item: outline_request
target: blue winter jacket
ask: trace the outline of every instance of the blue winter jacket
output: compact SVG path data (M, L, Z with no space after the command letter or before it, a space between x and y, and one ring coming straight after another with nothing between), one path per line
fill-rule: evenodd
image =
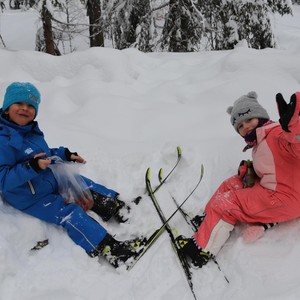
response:
M23 210L29 207L47 195L54 193L58 193L58 188L57 183L50 169L41 170L38 174L30 165L29 161L33 156L39 153L45 152L47 157L56 155L65 160L65 147L53 148L49 148L40 129L35 121L26 126L19 126L6 120L0 115L0 191L5 200L17 209Z
M64 200L59 194L57 182L50 168L36 172L30 165L29 160L37 154L44 152L46 157L55 156L59 156L62 160L66 160L65 153L65 147L53 148L49 148L40 129L35 121L26 126L19 126L6 120L2 115L2 110L0 110L0 193L5 200L14 207L18 209L45 221L59 225L65 228L68 234L74 242L82 247L89 253L102 241L107 232L102 226L84 212L81 207L73 203L66 205ZM86 177L82 177L87 184L88 188L108 197L115 198L117 193L97 183Z

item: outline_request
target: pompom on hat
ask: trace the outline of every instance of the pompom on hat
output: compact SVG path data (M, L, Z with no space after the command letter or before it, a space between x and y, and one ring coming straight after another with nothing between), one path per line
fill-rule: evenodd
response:
M8 86L5 94L2 109L4 112L10 106L15 103L20 102L25 102L31 105L35 108L35 116L37 115L41 97L40 93L36 87L32 84L27 82L14 82Z
M227 113L231 115L231 119L230 120L236 131L238 132L238 126L241 122L245 120L254 118L263 119L269 120L270 118L266 110L258 103L257 98L257 94L255 91L251 91L246 95L244 95L239 98L234 102L233 106L228 107L227 112Z

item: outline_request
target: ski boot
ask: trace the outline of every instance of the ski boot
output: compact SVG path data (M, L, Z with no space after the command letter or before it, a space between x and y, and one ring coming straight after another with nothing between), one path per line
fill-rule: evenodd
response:
M191 223L196 227L198 228L202 223L205 217L205 215L196 215L192 220L191 218Z
M119 241L115 239L108 233L101 242L91 254L92 257L101 256L105 258L113 267L117 268L123 265L126 265L128 269L134 260L139 254L142 250L142 248L140 249L141 244L136 239L132 241Z
M181 235L182 236L180 236L176 238L176 242L182 252L185 256L190 258L194 266L200 268L206 264L213 256L209 253L202 251L202 249L198 247L195 240L192 238L187 238Z
M94 203L91 209L93 211L101 217L105 222L109 220L113 217L119 222L125 223L128 219L126 216L125 212L129 213L131 208L122 201L118 199L118 195L114 198L102 195L99 193L92 190L90 190L94 201ZM122 209L123 214L122 216L121 211Z

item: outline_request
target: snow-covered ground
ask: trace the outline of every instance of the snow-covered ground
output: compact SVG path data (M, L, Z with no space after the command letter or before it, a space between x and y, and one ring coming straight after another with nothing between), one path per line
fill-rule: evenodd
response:
M82 167L82 173L120 193L123 200L129 201L138 195L143 195L143 201L134 210L129 224L104 223L98 219L111 233L121 240L148 233L162 225L145 190L144 176L147 167L151 167L153 185L157 184L157 172L161 166L167 172L176 160L176 146L181 146L183 158L177 170L156 196L167 216L175 209L170 193L181 202L197 182L201 163L206 168L203 182L183 208L194 215L202 209L222 180L235 173L241 160L250 157L250 153L243 153L244 141L232 130L226 110L239 96L253 90L258 93L260 102L268 111L273 121L278 119L275 96L279 91L287 98L300 89L300 6L294 6L294 17L276 18L275 25L279 44L278 49L255 50L239 47L234 50L183 54L157 53L145 54L133 49L121 51L106 48L90 49L60 57L34 52L34 38L37 24L35 12L6 11L0 15L0 32L7 46L15 51L0 49L0 98L2 99L7 85L14 81L29 81L34 83L42 93L42 101L37 119L51 147L64 145L84 156L88 163ZM116 271L104 261L91 258L70 240L63 230L18 212L0 201L0 300L74 300L115 299L134 300L141 299L176 300L193 299L181 267L172 249L168 236L165 232L130 272L123 270ZM242 227L237 227L217 257L222 273L213 262L199 270L193 270L195 291L198 299L249 300L295 300L300 298L300 222L296 220L269 230L263 238L251 244L246 244L241 235ZM170 224L181 234L192 235L179 214ZM39 240L49 238L50 244L39 252L30 253L29 249ZM224 278L225 274L229 280L229 285Z

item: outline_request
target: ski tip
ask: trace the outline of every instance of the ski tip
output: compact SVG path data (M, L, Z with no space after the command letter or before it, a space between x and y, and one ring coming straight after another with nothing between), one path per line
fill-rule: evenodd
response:
M177 146L177 150L178 156L181 156L182 152L180 146Z
M202 178L204 174L204 166L205 165L201 164L201 174Z
M150 169L151 171L150 167L148 167L145 175L146 180L150 178Z
M158 178L160 182L163 180L163 170L161 167L158 173Z

